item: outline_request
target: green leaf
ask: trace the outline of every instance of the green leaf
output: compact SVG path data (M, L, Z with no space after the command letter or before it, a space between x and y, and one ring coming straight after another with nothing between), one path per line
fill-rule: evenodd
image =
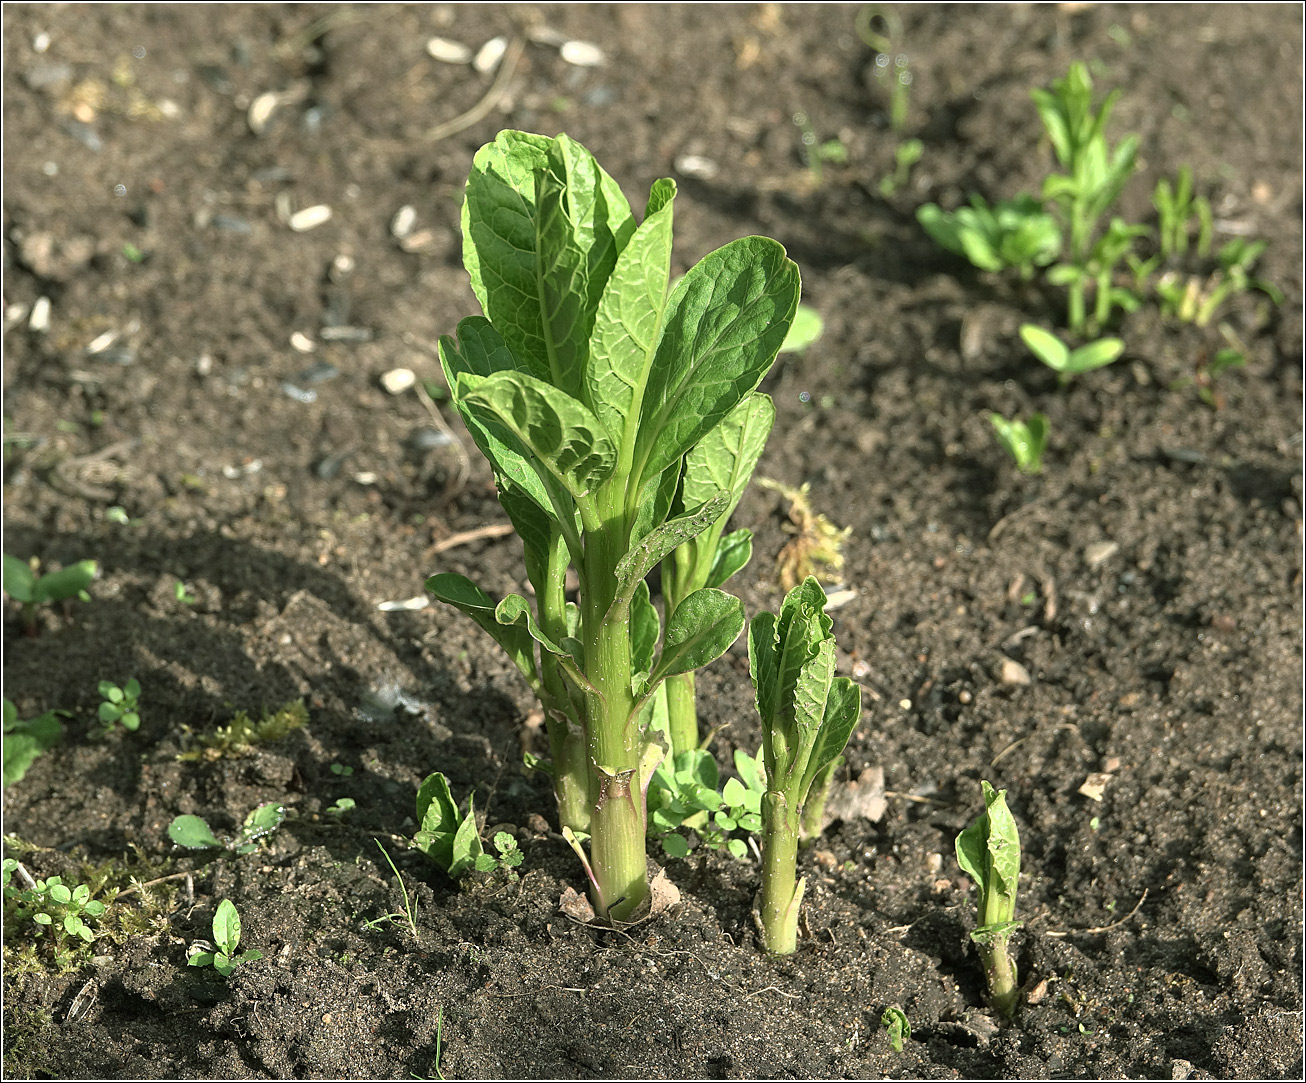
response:
M740 529L723 536L719 539L705 586L712 587L720 587L748 563L752 554L752 530Z
M948 214L935 204L927 203L917 209L916 216L923 229L940 246L959 255L965 255L961 239L961 231L954 215Z
M62 904L66 904L71 901L72 895L71 890L66 886L62 884L57 884L49 888L48 894L51 899L57 903Z
M631 597L636 586L659 562L681 544L694 538L714 525L731 503L731 494L723 489L703 504L684 514L667 521L646 535L619 560L615 569L618 597Z
M533 684L538 682L535 654L528 631L516 625L502 625L496 618L496 607L492 599L466 577L456 573L440 573L426 579L425 589L441 600L456 607L470 617L500 645L518 668Z
M447 870L451 878L458 879L474 866L477 861L484 852L477 829L472 798L469 797L467 814L459 824L452 841L452 859Z
M602 290L635 227L631 211L619 188L586 150L563 135L555 139L507 130L476 153L463 207L464 261L483 311L501 332L512 351L530 365L532 373L579 398L587 344Z
M746 843L741 839L729 839L726 844L727 851L735 858L740 861L746 860L748 852Z
M642 401L635 460L637 480L651 478L682 457L750 392L772 365L792 321L800 290L799 271L776 241L749 236L732 242L703 258L678 283L669 299L663 329Z
M539 465L548 471L577 500L591 493L611 474L616 460L616 449L597 418L578 400L541 380L519 372L498 372L487 377L459 376L459 399L479 420L500 423L517 437Z
M62 736L63 726L56 715L61 712L49 711L34 719L22 721L17 718L17 711L12 701L4 700L5 717L3 741L3 783L6 788L22 779L37 757L54 746Z
M526 599L520 595L510 594L499 603L494 612L496 621L502 626L524 628L528 635L553 655L563 658L571 657L564 645L557 644L541 630Z
M213 918L212 928L215 945L226 955L234 954L239 943L241 935L241 921L235 905L228 899L222 899Z
M654 684L668 676L691 671L707 664L726 652L743 631L745 620L742 604L738 598L712 588L704 588L691 594L681 602L667 622L662 652L649 683Z
M418 791L416 806L419 829L414 836L414 845L447 872L453 862L453 840L462 819L446 778L442 773L434 772L425 778Z
M730 492L731 500L720 518L725 519L738 505L764 448L775 419L775 408L769 396L756 392L746 397L689 451L685 458L682 486L682 503L687 507L704 504L722 490Z
M997 791L984 779L981 785L986 808L976 821L958 835L955 844L958 865L976 884L980 892L980 926L985 927L1013 921L1020 865L1020 845L1017 827L1006 805L1005 790Z
M653 361L667 299L672 241L673 204L676 188L673 180L656 180L650 195L648 214L617 259L600 299L590 341L590 357L585 372L586 394L601 422L618 443L623 442L629 414L638 416L640 401Z
M684 858L689 855L690 849L687 841L683 836L675 834L668 834L662 840L662 847L665 854L671 858Z
M660 632L660 622L658 614L650 599L648 584L642 579L636 586L630 609L632 650L632 667L635 674L649 674L652 669L655 649Z
M111 702L106 701L100 704L97 712L99 719L103 722L110 724L120 718L124 713L122 709Z
M1090 343L1071 352L1064 366L1064 371L1068 374L1079 374L1108 365L1115 361L1124 352L1124 343L1119 338L1107 338Z
M44 576L37 580L32 592L32 601L39 603L64 600L75 597L92 583L97 572L97 563L93 560L84 560Z
M207 823L199 816L188 814L182 814L173 819L167 830L169 838L177 845L190 849L223 848L223 843L215 837Z
M1068 348L1056 336L1042 328L1031 324L1023 324L1020 328L1020 336L1030 350L1046 365L1059 373L1065 371L1070 355Z
M286 819L286 810L283 804L275 802L267 802L256 807L247 814L242 827L242 840L253 841L268 835L279 827Z
M834 679L827 695L823 717L808 763L803 791L797 795L800 801L805 801L813 781L824 769L842 754L861 716L861 691L858 685L849 678L838 677Z
M23 603L35 602L34 589L36 577L30 566L25 562L6 553L3 557L3 591L16 601Z
M214 964L216 957L214 952L201 951L194 954L188 960L188 965L198 967L208 966Z

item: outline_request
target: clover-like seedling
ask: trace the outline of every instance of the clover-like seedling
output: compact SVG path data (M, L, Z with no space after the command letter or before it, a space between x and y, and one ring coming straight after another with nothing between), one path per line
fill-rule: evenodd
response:
M210 966L225 978L230 976L238 966L263 958L262 952L254 948L237 954L241 933L241 921L236 906L228 899L223 899L218 906L212 923L213 943L193 952L188 959L188 965L198 967Z
M958 864L978 888L978 927L970 934L983 962L991 1003L1002 1015L1009 1016L1015 1009L1017 997L1017 969L1009 950L1009 937L1022 923L1014 920L1021 858L1019 835L1015 821L1006 805L1005 790L995 791L987 781L981 781L985 810L973 824L958 835L955 845Z
M1006 418L995 412L990 414L989 418L999 442L1011 457L1020 471L1027 474L1036 474L1042 471L1042 456L1046 446L1049 428L1047 416L1037 411L1026 421Z
M7 918L11 915L20 920L30 920L36 925L35 936L42 936L48 929L58 945L68 936L89 944L95 940L95 934L86 920L98 918L106 912L105 903L92 899L89 885L66 885L58 875L41 880L32 880L16 859L6 858L2 865L3 891ZM29 886L21 887L13 883L14 874L21 872Z
M139 683L133 676L121 687L109 681L99 681L98 690L102 699L97 713L103 732L107 733L119 721L126 730L134 732L139 728L141 722L138 704L141 688Z
M70 712L54 709L28 720L19 720L16 704L6 698L3 702L3 782L5 788L21 780L37 757L54 746L62 736L63 728L58 716L71 717Z
M515 839L508 831L497 831L492 840L496 854L484 852L477 857L475 863L476 871L486 873L502 870L508 873L509 880L518 878L515 869L523 863L524 855Z
M831 619L824 611L827 598L817 579L810 577L787 594L778 616L764 611L752 620L749 631L749 661L761 723L767 789L762 801L763 842L763 871L758 918L765 950L776 955L795 952L799 912L806 881L796 879L796 861L802 812L817 777L843 752L861 711L860 689L851 679L835 676L836 652Z
M465 814L461 810L452 795L448 781L442 773L434 772L425 779L419 788L416 805L419 828L413 839L414 846L434 862L455 880L478 867L479 859L485 855L476 824L473 796L469 795Z
M705 749L692 749L675 755L673 762L662 762L653 773L648 792L649 834L661 838L663 851L668 857L683 858L690 852L689 842L681 832L693 831L708 849L723 849L739 860L747 859L748 844L732 834L739 830L756 834L762 828L761 805L765 787L764 775L759 760L737 749L734 754L739 778L729 778L718 791L719 774L715 758Z
M237 836L222 841L213 833L207 822L197 815L185 814L177 816L168 826L168 834L173 843L188 849L226 849L237 855L249 854L257 848L258 840L272 833L283 823L286 817L285 806L275 802L260 804L248 813Z
M1119 338L1105 338L1091 342L1072 350L1061 339L1044 329L1032 324L1023 324L1020 328L1021 338L1038 359L1058 374L1059 381L1064 385L1072 377L1113 363L1123 353L1124 344Z
M37 629L36 618L37 606L77 598L85 602L91 601L87 589L97 574L98 566L94 560L84 560L38 577L29 564L8 554L3 554L3 590L12 599L22 604L24 624L27 634L35 634Z

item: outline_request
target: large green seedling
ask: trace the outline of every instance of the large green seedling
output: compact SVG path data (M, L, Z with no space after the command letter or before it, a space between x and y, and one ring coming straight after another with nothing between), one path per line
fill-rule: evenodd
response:
M501 503L521 540L536 607L513 593L497 603L463 576L447 573L430 577L427 590L465 612L502 645L545 707L555 785L563 826L590 834L589 874L596 911L610 919L628 919L646 899L645 794L650 773L664 752L650 729L654 693L666 678L698 668L724 653L740 634L745 620L739 600L710 585L692 592L671 611L662 629L644 577L676 548L718 525L737 497L728 485L686 495L681 483L684 459L740 409L772 365L794 315L800 289L798 269L772 239L739 239L706 256L669 291L674 181L656 180L639 223L614 180L572 139L506 131L476 154L463 207L464 263L485 316L467 318L440 342L440 356L454 403L478 446L492 464ZM576 605L567 600L564 585L569 564L580 581Z

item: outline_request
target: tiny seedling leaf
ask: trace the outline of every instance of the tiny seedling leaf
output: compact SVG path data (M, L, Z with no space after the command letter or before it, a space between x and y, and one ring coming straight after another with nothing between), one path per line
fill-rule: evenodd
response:
M195 815L184 814L176 817L168 827L168 835L174 843L188 849L222 848L224 844L214 836L208 824L201 818Z

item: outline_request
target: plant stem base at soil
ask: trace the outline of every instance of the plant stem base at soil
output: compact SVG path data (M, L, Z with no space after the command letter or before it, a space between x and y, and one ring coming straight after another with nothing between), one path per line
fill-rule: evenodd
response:
M984 966L991 1005L1005 1017L1013 1015L1016 1006L1018 990L1017 968L1010 955L1007 938L998 939L990 946L979 946L979 952Z
M805 882L796 882L796 864L798 837L797 816L791 816L784 795L770 791L764 798L764 835L761 904L760 912L763 947L770 954L790 954L796 950L797 928Z

